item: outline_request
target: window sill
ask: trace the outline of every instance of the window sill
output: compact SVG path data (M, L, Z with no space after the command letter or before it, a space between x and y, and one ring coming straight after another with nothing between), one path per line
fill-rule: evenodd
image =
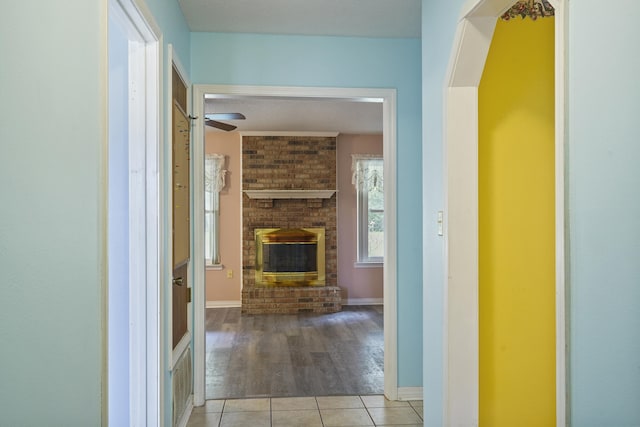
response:
M220 264L207 264L206 266L206 270L220 271L224 269L224 265Z
M383 268L384 266L384 262L355 262L354 264L354 268Z

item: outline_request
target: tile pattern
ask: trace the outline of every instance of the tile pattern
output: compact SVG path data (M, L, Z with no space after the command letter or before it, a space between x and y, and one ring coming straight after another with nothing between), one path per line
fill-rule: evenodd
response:
M203 407L195 407L186 427L325 427L384 426L388 427L399 426L423 426L423 401L389 401L381 395L363 395L361 396L327 396L212 400L207 401Z

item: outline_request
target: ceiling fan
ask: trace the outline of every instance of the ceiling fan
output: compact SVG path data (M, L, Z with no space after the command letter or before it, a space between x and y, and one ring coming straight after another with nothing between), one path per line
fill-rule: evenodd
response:
M241 113L210 113L205 115L205 125L226 131L231 131L237 128L237 126L222 122L217 120L243 120L247 118Z

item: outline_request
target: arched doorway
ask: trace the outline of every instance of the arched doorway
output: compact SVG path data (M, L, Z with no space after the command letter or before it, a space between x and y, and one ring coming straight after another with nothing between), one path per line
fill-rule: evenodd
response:
M479 421L479 381L480 373L479 350L479 276L478 171L478 90L498 17L513 5L513 0L477 0L465 7L459 21L446 88L445 116L446 190L447 209L446 213L447 307L445 355L446 365L446 394L445 421L447 425L477 425ZM564 223L564 53L565 1L552 1L556 13L555 22L555 274L556 421L558 425L565 425L565 354Z

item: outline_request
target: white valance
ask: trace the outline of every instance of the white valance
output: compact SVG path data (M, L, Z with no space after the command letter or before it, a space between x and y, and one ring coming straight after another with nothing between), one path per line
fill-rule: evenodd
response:
M357 190L365 190L369 191L375 189L382 191L383 187L383 167L382 169L383 160L380 155L370 154L352 154L352 183Z
M228 171L224 169L225 161L225 156L221 154L212 153L210 154L206 154L205 159L205 191L210 192L219 192L225 187L225 176Z

